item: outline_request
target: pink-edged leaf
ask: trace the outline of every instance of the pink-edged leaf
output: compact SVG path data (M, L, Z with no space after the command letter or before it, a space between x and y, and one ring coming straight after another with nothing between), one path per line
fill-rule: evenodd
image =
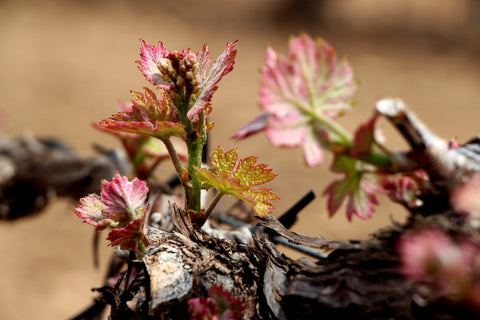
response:
M147 199L148 188L145 182L135 178L131 181L128 181L128 177L119 176L118 171L114 178L109 182L105 180L102 181L102 189L101 191L102 201L105 206L103 212L116 221L131 221L136 219L141 216L144 212L146 197Z
M126 250L130 249L134 250L138 248L139 241L143 242L144 247L148 245L148 241L144 233L144 227L146 218L151 208L151 204L145 204L147 196L148 190L146 183L136 178L129 182L127 177L123 177L117 172L110 182L102 180L101 196L93 194L80 199L80 205L74 209L75 214L89 224L96 226L97 231L102 230L109 226L113 228L108 237L111 246L120 245L122 249Z
M112 134L120 139L125 152L128 157L129 163L132 166L133 174L142 179L147 179L151 172L152 165L157 165L149 163L152 158L156 161L161 161L169 158L169 154L163 142L158 139L151 136L152 134L156 135L161 126L153 129L151 123L127 121L122 122L120 128L119 122L112 119L106 119L99 123L93 123L94 127L102 131ZM172 135L170 140L176 149L180 160L187 161L187 152L185 142L181 139L174 136L178 133L169 133L169 130L178 130L177 123L170 128L165 127L161 129L162 133L166 136ZM132 112L133 104L128 105L121 105L120 112L125 113ZM112 128L125 131L116 131L106 128Z
M299 122L297 122L293 125L289 124L285 124L286 120L281 118L271 117L268 120L265 130L267 137L274 147L294 147L301 146L303 141L306 140L311 132L310 128L306 126L307 120L304 116Z
M272 169L268 169L266 164L255 165L259 157L249 157L237 161L238 157L238 149L233 149L225 153L221 147L217 147L212 154L211 158L212 168L212 172L215 174L224 174L227 176L238 179L241 184L248 187L255 186L266 183L274 179L276 175L272 171Z
M234 175L236 177L239 179L241 183L249 187L263 184L272 180L277 176L272 171L272 169L268 169L268 166L265 164L260 164L256 165L258 157L252 156L239 160Z
M375 193L382 192L380 188L376 186L376 182L369 179L373 177L366 177L365 173L357 169L356 162L354 159L343 156L337 156L332 169L337 172L342 172L344 177L336 180L327 186L324 193L327 197L327 208L330 216L334 215L346 200L346 210L347 218L350 222L355 215L362 219L371 219L375 206L379 203Z
M126 133L131 133L135 134L152 136L164 140L169 138L173 136L184 136L185 134L184 125L182 124L164 121L158 121L154 124L150 122L146 122L124 121L113 119L106 119L99 122L100 126L108 130L114 131L118 131Z
M233 177L224 172L213 173L209 170L205 168L196 168L196 176L204 185L207 188L213 187L222 192L226 194L232 195L243 200L248 201L252 204L252 199L246 198L243 194L243 192L248 190L247 186L241 184L238 178Z
M345 181L345 179L336 179L329 184L325 190L324 194L327 198L327 207L329 216L333 216L338 210L341 206L347 196L350 192L351 187L349 186L348 181Z
M227 176L233 176L235 167L237 162L238 154L238 149L233 149L225 153L222 148L218 147L214 151L211 156L211 160L213 172L216 174L223 172L227 174Z
M471 238L454 241L439 229L427 228L416 233L403 236L398 243L398 250L402 260L401 271L407 278L423 285L428 285L436 294L455 301L467 304L473 309L480 313L480 271L479 267L480 247L478 243Z
M220 320L220 315L217 306L216 302L212 299L204 297L200 297L198 298L194 298L188 300L189 309L188 309L190 316L190 320Z
M413 234L408 234L400 238L398 245L399 254L402 260L401 270L404 275L411 280L428 285L439 294L458 300L466 302L478 309L480 301L477 296L480 283L479 261L480 251L479 244L470 239L463 239L458 242L455 242L439 229L427 228Z
M196 168L196 178L207 187L214 187L222 193L232 195L243 200L254 209L255 214L261 217L270 213L270 210L274 208L270 201L279 198L274 192L267 188L256 188L257 186L268 182L275 178L276 175L264 164L256 164L258 157L249 157L237 161L238 157L238 149L232 149L226 153L221 147L217 147L212 154L211 159L212 168L209 170L205 168Z
M80 199L80 205L75 207L74 212L79 218L83 219L85 223L95 226L97 231L100 231L110 226L113 227L118 225L118 222L113 220L107 215L103 211L105 207L104 203L102 201L101 197L95 194L92 194L87 196Z
M231 137L234 139L243 139L257 133L262 131L265 130L267 120L270 116L267 112L263 112L259 115L251 122L237 130L235 134Z
M455 149L460 147L460 145L456 138L453 138L449 140L448 145L449 149Z
M457 188L453 193L451 200L453 208L459 212L464 213L470 216L476 216L480 215L480 174L476 174L469 180L464 184Z
M257 188L255 189L251 189L243 192L242 194L248 198L244 200L250 205L254 210L257 216L262 217L266 216L271 213L271 210L275 208L271 202L271 200L275 200L279 199L278 195L274 193L271 189L267 188ZM253 201L249 200L252 199Z
M245 308L244 304L242 300L233 296L230 292L224 289L221 285L213 284L210 288L208 292L209 298L215 301L220 313L222 320L239 320L243 319L244 312Z
M305 163L308 167L314 167L320 165L323 161L324 158L323 153L322 142L321 144L322 139L319 136L323 133L319 132L315 132L313 128L309 128L302 140L301 145L304 159Z
M141 135L125 132L117 131L113 131L106 128L100 125L99 122L95 122L91 124L93 125L93 127L104 132L106 132L112 134L116 136L122 140L135 140L142 136ZM123 103L120 103L118 109L120 113L127 113L132 111L133 104L131 103L127 104Z
M378 200L375 192L381 192L381 190L373 183L369 181L360 181L360 182L357 188L353 190L347 203L346 212L348 220L351 221L354 215L355 215L362 219L368 219L372 217L376 205L378 205Z
M213 284L208 291L208 297L201 297L188 300L190 319L193 320L239 320L243 319L245 308L243 301L235 297L221 286L222 285Z
M172 102L167 92L162 88L158 99L154 92L148 88L144 88L144 92L132 92L132 106L131 111L117 113L108 118L97 123L98 126L107 130L116 131L153 136L162 139L167 139L173 136L185 136L184 125L180 121L178 113L174 107Z
M126 131L114 131L106 128L110 126L116 127L116 123L112 120L102 120L102 126L97 122L91 123L95 128L102 131L113 135L118 138L121 142L124 149L128 157L129 163L133 165L133 170L137 175L142 169L147 167L144 157L138 156L143 153L143 148L146 143L150 140L159 140L149 136L147 136L142 134L125 132ZM121 103L119 106L119 112L123 113L127 113L132 111L133 105L132 103L128 104ZM143 161L138 161L139 158ZM108 122L111 125L107 125ZM139 128L135 128L136 131Z
M375 132L377 120L379 119L379 114L375 113L369 120L361 125L356 131L354 135L353 143L352 156L357 158L361 158L365 157L370 154L373 145L375 141Z
M145 222L147 214L150 210L150 204L147 204L144 210L141 210L141 215L136 219L127 224L125 227L116 228L110 231L107 238L110 241L109 246L114 246L119 245L122 250L135 250L139 248L139 241L142 241L146 248L149 244L148 240L146 237L144 231Z
M429 178L426 172L422 169L418 169L408 174L389 175L381 178L381 184L386 193L392 201L403 204L412 209L420 207L423 203L420 199L420 197L427 189Z
M452 250L453 243L447 236L445 233L437 229L425 229L418 233L410 234L402 237L399 242L398 247L399 252L402 259L402 265L401 269L404 275L413 280L421 281L421 280L426 278L429 273L437 273L439 269L435 270L433 269L442 267L439 263L443 254ZM458 259L460 257L459 252L451 252L447 254Z
M173 104L171 99L166 90L160 89L160 94L158 97L151 89L144 87L144 92L138 92L132 91L132 114L129 115L137 121L146 121L154 123L156 121L162 120L175 122L179 121L178 113Z
M335 51L327 42L321 39L314 40L303 33L301 36L291 38L289 44L289 55L288 59L278 54L271 48L267 47L265 64L262 70L262 77L259 102L261 107L264 111L262 117L253 121L251 125L244 128L236 136L242 138L259 131L264 128L268 138L274 146L280 147L284 146L289 147L302 146L307 166L315 166L321 163L323 158L322 147L330 137L338 138L337 133L332 131L325 123L340 115L350 108L356 87L351 66L345 61L338 61Z
M197 89L192 96L190 100L190 108L186 116L193 122L199 121L198 120L200 112L209 107L212 97L218 86L219 81L227 74L233 70L237 50L235 49L236 41L227 44L222 54L216 59L210 68L211 57L206 44L205 44L196 56L199 66L199 79L194 79L193 81L198 82ZM208 110L206 114L210 113Z
M146 79L154 85L166 84L166 80L163 79L165 75L164 67L167 62L168 50L164 46L162 42L158 42L158 47L148 44L143 40L141 38L141 51L140 56L141 60L137 61L139 68L144 75Z

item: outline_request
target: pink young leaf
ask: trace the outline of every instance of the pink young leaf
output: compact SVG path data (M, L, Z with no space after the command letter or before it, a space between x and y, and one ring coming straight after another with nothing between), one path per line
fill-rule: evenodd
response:
M144 214L145 203L147 196L148 188L145 182L135 178L129 182L127 177L122 177L117 173L115 177L110 182L103 180L101 193L102 201L105 206L103 212L116 221L131 221L137 219Z
M322 141L326 141L320 137L326 133L323 131L317 131L312 127L310 127L302 140L301 144L303 156L305 160L306 165L310 167L318 166L322 163L324 158L322 148Z
M330 217L335 214L345 200L347 201L346 212L348 220L351 221L354 215L362 219L367 219L371 218L375 207L378 203L376 192L381 192L381 188L377 187L373 177L366 177L367 174L361 171L357 167L356 160L343 156L337 156L335 160L333 170L344 174L343 178L333 181L326 189L324 193L327 197L327 206Z
M423 203L420 199L421 196L427 188L429 178L426 172L422 169L418 169L408 174L390 175L386 176L381 179L381 184L386 193L392 201L403 204L409 208L419 208Z
M154 85L166 84L169 78L165 78L166 70L164 70L168 68L168 50L164 46L162 42L158 42L158 47L148 44L143 40L141 38L141 52L140 54L141 60L137 61L139 68L149 82L150 82Z
M460 145L457 140L456 138L452 138L448 143L449 150L450 149L455 149L460 147Z
M120 245L122 249L137 249L140 241L147 247L148 241L144 233L144 227L146 218L152 205L145 203L147 197L148 189L145 182L135 178L131 181L128 181L127 177L121 177L118 172L110 181L102 180L102 187L100 196L93 194L80 199L80 205L74 209L75 214L89 224L96 226L97 231L102 230L109 226L114 229L110 232L107 239L111 241L110 246Z
M197 54L196 57L199 64L199 73L195 73L193 81L198 84L190 100L190 108L186 116L193 122L196 122L201 111L209 107L212 97L218 86L219 81L227 74L232 71L237 51L235 47L237 40L231 43L227 43L226 47L222 54L216 59L210 69L211 57L206 43Z
M256 215L261 217L269 214L271 209L274 208L270 201L279 198L274 192L267 188L257 188L257 186L268 182L275 178L276 175L264 164L256 165L258 157L250 157L237 161L238 155L238 149L233 149L225 153L221 147L217 147L212 154L211 159L212 169L201 168L197 168L196 177L207 187L214 187L222 193L232 195L247 202L254 210Z
M264 129L268 138L275 147L291 147L302 146L304 157L308 166L316 166L322 162L322 147L328 147L328 141L332 138L338 138L336 133L326 124L350 108L352 97L356 89L353 73L349 64L345 61L338 61L335 51L326 41L319 39L315 41L303 33L301 36L291 38L289 44L289 55L288 59L278 54L271 48L267 48L265 65L262 69L262 78L259 102L263 111L262 116L240 130L234 137L243 138Z
M132 166L133 172L137 175L141 174L142 171L148 171L148 166L146 162L146 157L140 156L144 151L145 145L150 144L150 141L156 141L151 143L164 144L153 137L140 134L137 134L120 131L115 131L105 128L108 126L102 126L108 121L104 120L103 122L94 122L93 124L94 128L113 135L119 139L128 157L129 162ZM132 112L133 104L120 104L119 111L125 113ZM130 172L131 168L125 168L124 172Z
M234 297L230 292L225 289L220 285L213 284L210 288L208 294L209 298L213 299L216 303L221 315L221 319L228 320L242 320L244 313L244 305L241 299Z
M369 120L361 125L357 130L354 135L353 143L352 156L358 159L365 157L371 152L373 144L376 141L375 136L376 123L379 118L379 114L375 113Z
M245 308L242 300L236 298L229 292L220 285L213 284L208 291L208 298L203 297L191 299L188 301L190 317L191 320L239 320L243 319Z
M245 125L238 130L237 131L232 137L234 139L243 139L261 131L265 130L267 120L270 116L267 112L262 112L251 122L246 125Z
M480 213L480 174L477 174L463 185L454 190L451 200L453 208L459 212L464 213L470 216L478 216Z
M116 228L110 231L107 238L110 241L109 246L114 246L119 245L122 250L134 250L138 249L139 243L138 241L142 241L146 248L149 244L149 243L145 235L144 230L145 223L146 217L150 209L150 204L147 204L144 210L141 210L141 215L136 219L127 224L125 227Z
M416 282L428 285L438 294L460 301L466 302L477 310L480 310L480 300L478 296L480 287L480 280L479 264L480 248L478 244L471 239L464 239L456 243L443 232L438 229L429 228L416 233L403 236L398 243L398 250L402 261L401 270L406 277Z
M220 315L217 306L216 302L212 299L204 297L198 297L200 298L195 298L188 300L189 309L188 309L190 316L190 320L220 320Z
M160 41L157 47L147 44L142 40L141 52L140 56L141 60L137 61L140 69L149 82L155 85L159 85L168 92L174 100L185 95L189 100L185 109L180 108L179 111L194 123L198 122L200 113L204 111L206 116L211 113L210 102L220 80L233 69L236 53L235 45L236 41L227 44L223 53L210 65L211 61L211 57L206 44L202 48L196 55L189 50L191 49L179 51L168 51ZM179 104L185 104L184 101Z
M168 94L165 90L161 89L159 98L149 88L144 88L144 92L132 92L132 101L133 105L131 111L117 113L108 118L97 123L98 126L107 130L138 134L148 135L163 139L167 139L173 136L185 136L184 126L180 121L178 114Z
M100 125L99 126L99 122L93 122L93 127L104 132L106 132L112 134L116 136L122 140L135 140L142 136L136 134L118 131L113 131L106 128ZM131 103L128 104L120 103L118 108L120 113L127 113L132 112L133 104Z
M425 229L418 233L408 235L401 238L398 246L400 255L402 258L402 271L404 275L413 280L420 281L438 273L442 272L442 268L444 268L451 264L463 263L461 253L455 246L453 242L449 239L445 233L437 229Z
M105 206L102 200L97 194L92 194L87 196L80 199L80 205L76 206L74 210L75 214L80 218L84 220L84 222L89 224L95 226L97 231L100 231L110 226L113 227L119 224L118 222L113 220L107 215L103 211Z

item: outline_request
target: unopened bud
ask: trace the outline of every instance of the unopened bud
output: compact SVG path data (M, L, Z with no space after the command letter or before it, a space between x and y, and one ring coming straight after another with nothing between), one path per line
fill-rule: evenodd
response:
M196 55L194 53L190 52L186 54L184 58L184 63L186 67L191 68L197 61Z

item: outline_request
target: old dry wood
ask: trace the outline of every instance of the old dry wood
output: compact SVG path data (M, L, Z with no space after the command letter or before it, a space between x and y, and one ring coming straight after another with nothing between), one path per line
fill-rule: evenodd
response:
M406 280L399 272L399 258L396 251L396 242L400 236L425 226L435 226L455 236L464 236L476 231L459 215L451 211L425 217L418 215L412 218L404 225L395 224L376 233L371 239L358 242L333 242L305 237L280 228L274 217L260 224L267 232L253 235L254 247L213 238L193 230L179 208L174 208L174 214L180 222L174 232L153 231L149 234L152 244L144 259L150 275L152 317L163 319L188 319L186 302L191 298L205 295L211 284L220 283L234 295L242 299L246 305L246 319L400 319L440 318L445 319L469 318L475 315L469 308L430 296ZM268 238L272 231L294 242L333 250L326 259L315 261L305 258L295 261L281 254Z
M112 177L116 171L124 171L126 161L123 160L121 153L114 151L108 153L88 157L74 153L71 149L60 141L55 139L39 139L30 134L26 134L19 138L12 138L4 135L0 136L0 220L12 220L39 212L52 200L58 196L69 197L76 201L81 197L91 193L100 192L100 179Z
M463 146L455 149L429 131L399 100L386 100L378 105L377 111L391 121L411 144L412 151L395 154L396 165L406 170L423 167L431 174L431 193L424 196L424 206L412 214L408 222L403 225L395 224L388 228L378 231L371 239L355 242L340 242L308 237L288 231L274 218L267 218L259 224L258 232L253 233L251 245L240 244L215 238L193 229L187 215L175 206L172 210L175 228L172 232L158 232L144 259L151 278L151 312L161 319L188 318L186 301L190 298L204 296L211 283L220 283L234 295L242 299L246 306L246 319L416 319L433 318L452 319L477 317L467 306L437 296L433 293L406 280L399 272L400 261L396 250L397 242L400 236L427 226L434 226L454 237L472 236L478 240L478 230L472 227L465 217L453 211L448 203L450 192L480 170L480 160L475 139ZM331 251L327 258L315 261L305 258L295 261L278 252L271 240L272 235L282 237L294 243ZM186 280L181 289L175 292L170 289L171 274L165 270L175 270L175 279ZM175 265L172 269L165 268L166 260ZM175 293L168 297L165 292Z
M288 231L274 218L266 218L242 243L218 238L214 233L194 230L188 218L178 207L172 205L173 230L164 231L151 227L147 236L151 242L144 257L137 257L137 262L130 261L129 278L125 285L108 286L98 289L104 302L114 306L111 315L112 319L188 319L188 299L205 295L211 284L218 283L244 302L246 309L245 319L376 319L397 318L411 319L430 318L453 319L474 317L472 311L464 305L437 297L432 293L405 280L399 272L399 258L396 251L397 240L400 236L427 226L436 226L453 237L468 236L480 241L478 231L464 217L451 209L448 199L452 190L478 172L480 167L478 139L473 139L462 147L453 149L444 141L433 135L399 100L387 100L378 106L377 111L391 121L411 144L412 150L395 154L397 166L410 170L419 167L426 168L432 178L431 193L424 196L424 206L412 214L408 222L402 225L396 224L378 232L370 239L354 242L338 242L308 237ZM29 138L0 140L0 211L3 218L12 218L40 210L53 194L78 197L98 188L99 176L107 177L119 168L108 157L88 158L81 157L55 143ZM280 253L271 239L275 236L283 238L294 243L327 250L330 254L324 259L315 260L304 258L295 261ZM18 194L29 194L29 206L19 206ZM78 319L94 319L95 315L90 314Z

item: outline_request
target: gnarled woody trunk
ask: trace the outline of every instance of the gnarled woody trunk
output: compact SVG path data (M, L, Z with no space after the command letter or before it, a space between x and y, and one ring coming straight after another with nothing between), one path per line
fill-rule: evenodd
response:
M176 206L172 207L175 232L167 232L151 229L148 236L152 243L143 259L150 275L151 295L150 306L155 316L164 319L188 319L187 299L204 295L213 283L221 284L235 296L243 300L246 307L245 319L407 319L432 318L453 319L474 317L475 313L463 304L440 299L405 279L398 270L400 261L396 248L396 242L400 236L427 226L434 226L456 237L478 234L461 216L451 211L426 216L415 215L404 225L395 224L376 233L371 239L359 242L338 242L306 237L289 231L282 227L274 217L266 219L252 236L253 246L211 237L204 233L194 231L186 215ZM279 252L269 238L272 233L284 237L293 243L311 246L331 251L327 258L314 261L306 257L295 261Z
M398 100L387 99L378 104L376 111L391 121L405 137L413 151L395 154L397 164L408 171L423 167L430 175L430 191L422 198L424 205L417 212L413 212L406 225L394 225L376 233L371 239L359 242L335 242L306 237L286 230L275 218L266 218L261 224L261 231L253 234L251 246L227 242L195 231L186 217L178 208L173 208L173 218L177 233L154 233L159 245L152 245L144 260L151 277L153 308L161 318L178 318L179 314L169 313L172 304L184 304L188 298L204 294L212 283L221 283L233 294L246 302L246 319L314 319L325 318L334 319L439 318L446 319L475 317L475 313L468 307L441 297L427 288L412 284L399 273L400 260L396 249L398 237L425 227L435 227L455 238L470 238L480 243L479 231L462 215L451 209L449 198L454 189L480 171L480 157L478 151L478 139L474 139L462 147L450 148L446 142L433 134ZM273 233L295 243L332 251L326 258L315 261L304 259L293 261L277 251L268 237ZM176 270L180 269L176 279L188 279L188 283L180 295L174 299L166 298L164 284L169 275L157 262L166 260L173 252Z
M409 221L403 225L395 224L378 232L370 239L359 242L337 242L305 237L287 230L273 218L267 218L259 224L254 233L243 233L243 243L220 239L216 235L194 230L186 214L173 205L171 209L174 227L171 232L151 228L148 235L151 243L142 261L135 262L138 274L125 291L118 286L98 289L102 294L90 311L84 313L77 319L95 319L106 303L112 304L111 319L189 319L187 299L205 295L212 283L220 284L245 303L246 311L245 319L341 319L430 318L453 319L479 318L477 314L464 304L443 298L430 289L408 282L399 272L399 259L396 249L398 237L426 227L436 227L455 239L467 238L480 244L479 229L451 208L449 200L453 189L480 171L480 145L478 137L458 148L445 148L446 144L429 132L403 105L391 101L377 110L393 122L411 144L412 152L398 154L399 159L403 156L405 168L423 167L427 170L431 178L430 192L422 199L424 204L417 212L413 211ZM1 175L0 192L2 196L0 218L11 219L40 210L55 194L75 197L93 191L100 177L106 178L118 169L115 158L103 156L87 158L78 156L59 144L27 137L19 140L1 139L0 152L4 170ZM294 243L327 250L330 254L324 259L312 260L305 258L294 261L278 251L272 241L272 235L280 236ZM17 199L18 190L22 190L22 199ZM144 265L149 272L141 271ZM26 195L24 189L33 191Z

